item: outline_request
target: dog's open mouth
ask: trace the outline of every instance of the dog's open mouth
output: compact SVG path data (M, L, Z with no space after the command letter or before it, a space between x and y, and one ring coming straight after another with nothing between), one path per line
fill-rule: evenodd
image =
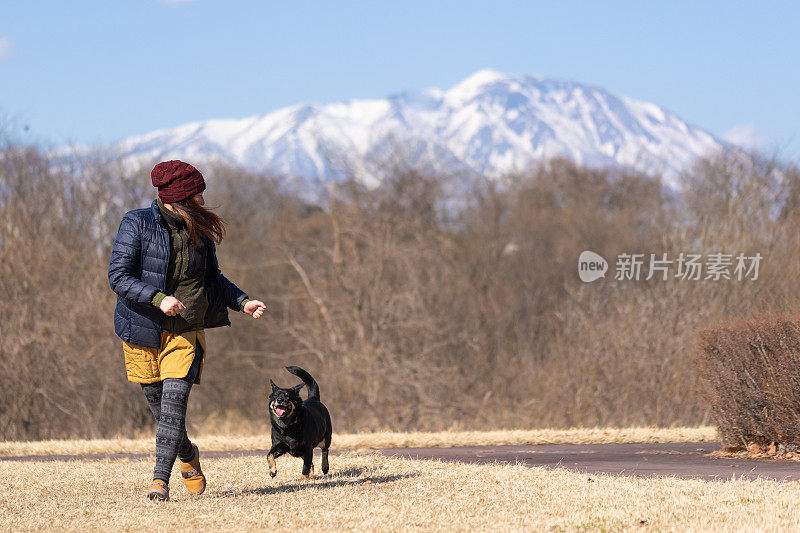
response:
M274 404L273 408L276 415L280 417L282 417L286 414L287 414L292 411L292 407L289 403L289 405L284 405Z

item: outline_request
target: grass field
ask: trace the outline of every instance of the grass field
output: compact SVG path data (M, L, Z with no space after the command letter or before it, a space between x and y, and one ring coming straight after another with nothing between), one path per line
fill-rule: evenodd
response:
M355 434L334 434L332 448L338 450L363 450L374 448L417 447L430 447L513 444L517 445L536 444L640 442L672 442L711 441L717 438L715 428L706 426L694 428L654 428L650 427L630 428L580 428L561 430L551 429L456 432L452 431L429 433L404 433L386 432ZM29 442L0 442L0 456L149 452L154 450L154 436L138 439L61 440ZM269 436L266 432L258 435L189 435L202 449L222 451L260 449L269 448Z
M0 461L0 530L157 530L180 531L232 530L321 531L347 530L390 531L489 531L624 531L628 530L681 531L685 530L738 531L800 530L800 514L797 510L800 488L797 483L740 480L717 482L669 478L649 479L580 474L564 470L531 469L520 465L467 465L391 459L369 453L348 452L332 457L331 474L306 481L300 477L301 461L291 458L280 458L278 477L269 478L264 457L206 460L203 465L210 483L205 495L190 497L177 476L172 479L170 502L156 504L144 498L152 467L151 460L120 460L52 462Z
M800 517L796 502L800 500L800 484L760 480L707 481L670 478L640 478L607 476L502 464L473 465L388 458L369 452L369 448L387 447L510 444L709 441L717 438L713 428L635 428L627 429L596 429L336 435L333 447L346 452L331 457L331 474L306 480L300 476L301 461L287 456L278 460L278 477L269 478L265 457L209 459L202 462L210 483L205 495L190 497L176 473L171 484L171 501L159 504L143 498L150 480L153 459L83 460L60 462L0 461L0 530L138 530L201 531L213 530L384 531L518 531L525 530L558 531L686 531L779 531L800 530ZM0 456L153 451L151 438L17 443L0 443ZM206 450L236 450L268 447L266 436L207 436L195 439Z

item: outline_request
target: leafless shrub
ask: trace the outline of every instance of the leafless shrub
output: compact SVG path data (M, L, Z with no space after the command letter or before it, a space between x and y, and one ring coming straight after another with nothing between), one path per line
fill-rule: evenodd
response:
M800 445L800 322L795 315L763 315L703 330L698 333L697 368L703 380L702 396L708 403L722 439L729 445L746 445L752 443L767 445L773 443Z

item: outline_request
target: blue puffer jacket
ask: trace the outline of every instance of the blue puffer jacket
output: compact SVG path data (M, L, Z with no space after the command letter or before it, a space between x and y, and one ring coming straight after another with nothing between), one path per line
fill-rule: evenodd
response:
M111 289L118 295L114 318L115 332L124 341L135 345L159 348L164 312L152 305L151 300L158 291L164 291L170 252L169 232L158 207L157 200L150 207L127 212L121 222L112 250L108 272ZM244 292L222 275L218 265L214 243L207 239L206 281L205 286L209 304L205 317L205 328L231 326L226 306L237 311L241 310L241 303L248 297Z

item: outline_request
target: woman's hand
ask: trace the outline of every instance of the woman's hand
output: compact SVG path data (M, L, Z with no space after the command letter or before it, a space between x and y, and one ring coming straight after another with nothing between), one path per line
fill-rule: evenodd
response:
M264 303L258 300L249 300L245 305L243 309L244 312L256 319L260 318L266 310L266 307Z
M166 296L162 301L159 307L166 315L170 316L174 316L180 313L181 311L186 309L185 305L176 298L172 296Z

